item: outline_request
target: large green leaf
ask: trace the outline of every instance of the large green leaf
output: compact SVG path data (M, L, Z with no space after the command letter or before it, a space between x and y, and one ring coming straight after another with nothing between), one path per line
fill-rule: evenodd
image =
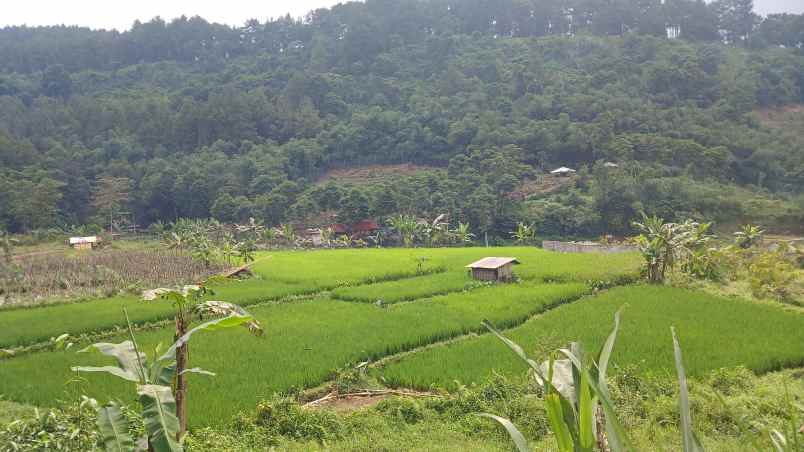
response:
M579 401L578 414L580 451L592 451L595 443L594 424L596 405L593 405L593 400L589 386L587 381L589 377L587 372L583 372L580 377L579 385L576 389Z
M670 327L673 341L675 361L679 382L679 390L680 428L682 435L682 444L684 452L701 452L704 450L693 430L690 410L689 405L689 397L686 379L685 371L683 366L681 349L676 334L674 327Z
M227 317L211 320L201 324L192 329L179 338L159 359L162 360L167 360L175 358L175 353L176 349L187 343L194 334L204 331L214 331L239 326L255 320L251 315L242 316L240 315L231 315Z
M146 356L142 353L137 353L136 349L132 341L128 340L118 344L106 343L96 343L91 345L80 351L80 353L90 351L93 349L104 355L113 357L117 360L120 367L126 375L135 377L132 381L147 381L147 369L145 368ZM125 379L122 375L118 375Z
M572 435L569 427L565 421L564 408L562 405L562 397L556 392L551 392L545 396L545 405L552 431L556 439L558 446L560 452L572 452L574 448L573 445Z
M588 370L583 369L582 373L586 374L586 378L588 386L598 398L606 416L607 425L611 422L611 430L607 429L607 434L612 452L625 451L632 451L634 448L627 436L626 432L624 428L617 418L615 408L608 395L608 393L603 391L595 380L590 377ZM581 368L580 360L569 351L562 349L561 352L571 360L576 367Z
M209 300L195 306L195 311L201 315L208 314L214 316L231 316L235 315L244 317L251 316L245 309L238 305L222 301ZM256 319L252 319L252 320L243 324L251 333L259 336L263 334L263 330L260 324Z
M158 385L140 385L137 389L143 409L143 419L150 444L155 452L168 452L183 451L182 445L176 439L179 430L179 421L176 415L176 404L170 387Z
M493 327L489 321L485 320L481 323L484 326L504 343L518 356L529 365L539 379L539 383L549 385L551 384L542 372L538 364L533 360L527 357L523 349L518 345L504 336Z
M598 373L597 377L600 390L606 397L610 397L607 385L607 373L608 363L611 356L618 332L620 323L620 314L623 308L622 306L615 314L614 319L614 326L606 341L602 347L598 355L597 365ZM610 447L614 451L623 449L625 445L619 444L619 437L614 426L611 421L609 416L605 416L606 431Z
M135 442L128 432L128 423L117 404L112 401L105 406L99 409L97 415L97 424L101 437L102 441L107 452L129 452L136 449Z
M494 420L501 424L507 431L509 435L514 442L519 452L530 452L530 449L524 436L516 427L513 423L506 419L499 416L487 413L479 413L478 416L486 417Z
M74 366L70 369L75 372L104 372L124 379L130 381L137 382L141 382L140 378L138 375L127 372L119 367L111 366L103 366L99 367L89 366Z

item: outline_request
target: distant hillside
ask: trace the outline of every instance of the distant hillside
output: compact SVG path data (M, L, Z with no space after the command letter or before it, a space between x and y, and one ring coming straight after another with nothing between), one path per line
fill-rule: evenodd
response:
M798 113L804 101L804 21L797 15L771 16L760 22L743 0L651 2L522 1L369 0L313 11L302 22L287 18L233 28L191 18L137 24L127 33L100 32L71 27L13 27L0 30L0 228L18 231L105 222L115 212L128 211L141 226L182 217L214 217L227 222L255 217L269 224L303 222L321 212L335 212L344 220L408 213L431 218L445 212L453 222L469 222L473 230L505 238L518 220L534 224L545 234L576 236L630 233L632 220L642 211L670 219L707 218L726 224L755 219L785 230L804 223L804 146ZM544 174L560 165L577 169L576 177L555 183Z

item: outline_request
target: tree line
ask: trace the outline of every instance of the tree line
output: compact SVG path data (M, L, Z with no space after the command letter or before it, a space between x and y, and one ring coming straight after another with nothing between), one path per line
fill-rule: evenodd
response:
M320 212L334 212L346 222L367 215L389 218L402 213L431 218L446 212L453 223L470 223L474 231L506 236L518 222L536 223L539 231L562 236L631 232L631 220L641 211L671 219L704 216L724 221L776 212L791 224L801 219L804 166L799 132L770 128L755 112L804 102L804 58L800 49L801 16L779 15L759 20L745 1L695 2L611 2L431 1L349 3L312 12L302 21L283 18L233 27L210 24L199 18L149 21L123 33L66 27L10 27L0 30L0 227L16 232L89 223L105 224L113 210L131 211L140 225L186 217L241 221L253 216L272 226L289 221L308 222ZM331 168L408 162L433 169L375 184L318 183L319 177ZM579 175L557 189L529 192L521 188L559 165L579 169ZM679 39L668 39L667 26L680 27Z

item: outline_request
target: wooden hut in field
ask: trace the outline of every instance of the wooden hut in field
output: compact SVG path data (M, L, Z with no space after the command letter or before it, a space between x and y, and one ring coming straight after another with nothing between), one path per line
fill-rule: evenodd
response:
M100 241L100 237L94 236L90 236L86 237L69 237L69 243L72 248L79 250L84 250L91 249L98 245Z
M514 279L513 269L513 265L520 263L515 257L486 257L466 266L471 272L473 278L477 280L488 281L510 281Z

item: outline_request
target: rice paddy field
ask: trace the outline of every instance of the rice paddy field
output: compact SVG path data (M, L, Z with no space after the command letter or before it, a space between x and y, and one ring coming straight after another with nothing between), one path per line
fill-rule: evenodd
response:
M259 254L252 278L219 285L213 298L246 305L265 327L265 335L255 338L242 329L195 335L190 345L190 364L217 373L217 377L191 376L189 384L190 422L193 427L224 425L238 412L251 409L261 400L275 393L291 393L327 382L340 370L364 361L379 362L371 371L390 385L418 388L445 387L482 380L494 370L509 375L523 374L525 369L500 342L492 339L480 324L486 318L531 352L579 339L590 349L596 349L611 329L613 312L625 304L622 326L612 363L616 365L635 364L645 372L669 372L673 367L669 325L677 326L691 375L722 366L745 365L759 372L804 364L804 315L799 311L672 288L631 285L599 291L594 288L633 281L640 263L637 255L560 254L523 246L519 248L384 249L273 252ZM109 332L108 343L126 339L114 328L121 325L123 305L136 324L170 319L171 307L162 301L143 302L131 296L31 308L0 311L0 349L32 344L63 334ZM63 384L75 376L69 366L112 364L102 356L75 353L84 343L69 350L30 352L0 360L0 394L3 399L42 407L55 406L74 391ZM520 281L509 284L478 284L468 276L463 266L486 255L515 256L523 263L514 269ZM132 401L132 388L112 377L85 374L84 392L101 400ZM168 327L138 329L137 340L145 351L172 341L173 330Z
M646 372L674 374L675 370L670 326L675 326L684 351L685 367L689 376L701 375L713 369L743 365L759 373L804 365L804 314L780 309L776 306L722 298L703 293L669 287L641 285L614 288L602 294L559 307L534 317L518 327L505 331L505 335L519 344L539 363L548 357L537 353L566 346L569 341L580 341L589 352L598 351L611 331L615 312L622 307L620 327L611 362L617 366L634 365ZM393 385L421 388L435 386L453 388L458 384L481 383L494 371L510 376L525 375L527 366L495 337L484 335L463 341L430 348L387 365L382 371L384 378Z

